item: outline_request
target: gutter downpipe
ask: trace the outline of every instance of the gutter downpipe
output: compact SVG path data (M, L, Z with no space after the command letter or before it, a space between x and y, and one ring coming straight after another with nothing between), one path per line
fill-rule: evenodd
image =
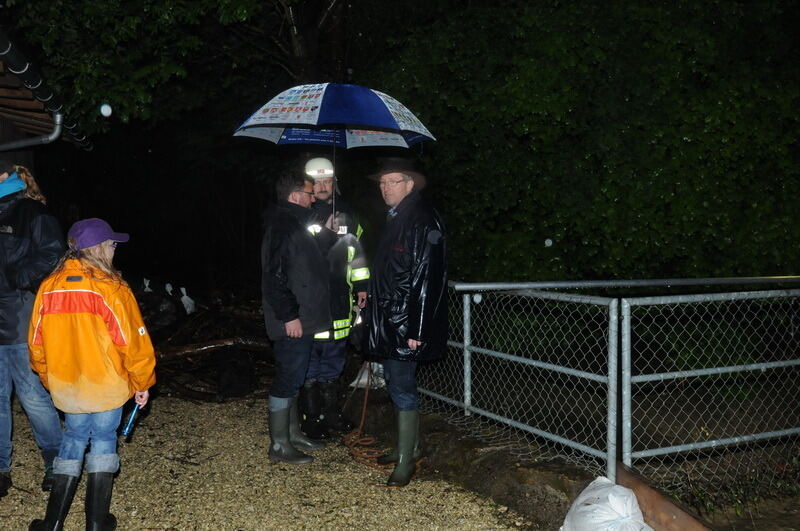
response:
M32 138L8 142L9 143L0 144L0 151L8 151L34 146L48 144L56 140L60 135L62 130L63 114L59 112L53 113L54 128L50 134Z

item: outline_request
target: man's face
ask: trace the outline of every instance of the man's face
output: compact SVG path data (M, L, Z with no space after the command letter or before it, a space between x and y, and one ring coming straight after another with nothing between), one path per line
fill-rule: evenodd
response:
M318 178L314 179L313 191L315 199L322 202L329 203L332 201L333 187L334 177L325 177L323 178Z
M405 180L405 174L394 172L381 175L379 182L381 194L387 206L394 209L413 189L414 184L412 179Z
M302 190L293 192L290 197L290 201L305 208L310 208L311 204L315 201L313 190L314 186L311 182L305 181L304 186Z

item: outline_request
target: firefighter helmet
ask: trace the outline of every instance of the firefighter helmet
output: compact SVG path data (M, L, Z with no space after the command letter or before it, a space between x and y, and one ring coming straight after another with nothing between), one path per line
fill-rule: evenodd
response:
M329 159L320 157L309 159L309 161L305 164L305 171L307 175L313 178L319 178L334 177L334 167Z

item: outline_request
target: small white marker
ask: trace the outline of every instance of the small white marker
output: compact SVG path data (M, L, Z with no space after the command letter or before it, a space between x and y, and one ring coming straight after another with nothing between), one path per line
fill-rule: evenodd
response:
M109 117L112 113L112 108L109 104L105 103L100 106L100 111L101 115L105 117Z

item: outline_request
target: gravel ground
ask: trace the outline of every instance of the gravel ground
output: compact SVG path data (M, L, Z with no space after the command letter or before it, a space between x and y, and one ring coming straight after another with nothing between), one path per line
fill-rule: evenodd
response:
M512 510L440 479L422 478L401 489L385 489L386 474L353 461L343 444L329 444L311 465L294 466L269 463L265 399L249 399L220 404L197 403L163 395L153 400L147 414L142 416L129 444L120 439L121 472L115 483L112 511L119 520L119 529L147 530L198 529L220 530L297 529L512 529L529 526L523 517ZM26 529L31 518L43 516L48 496L39 489L43 467L27 420L16 402L12 411L15 420L13 488L0 502L0 529ZM65 527L66 531L84 528L82 481Z

